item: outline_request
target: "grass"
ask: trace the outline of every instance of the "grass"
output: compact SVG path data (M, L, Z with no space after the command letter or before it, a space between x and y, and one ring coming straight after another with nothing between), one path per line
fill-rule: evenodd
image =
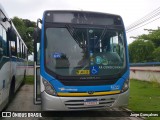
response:
M129 81L131 82L130 85L130 93L129 104L128 108L132 110L133 111L160 111L160 84L155 82L150 82L134 80L133 79ZM149 117L151 118L147 118L147 120L159 120L160 118L156 117L155 118L153 117Z
M25 84L34 84L34 76L26 76Z

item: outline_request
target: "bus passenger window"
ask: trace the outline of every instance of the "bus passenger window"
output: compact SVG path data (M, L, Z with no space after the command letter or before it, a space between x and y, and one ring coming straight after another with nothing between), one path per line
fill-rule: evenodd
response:
M7 44L6 31L3 27L4 26L0 25L0 59L2 56L6 56L7 54Z
M26 49L24 45L24 59L26 59L26 55L25 52L26 54Z
M17 57L20 57L20 47L19 42L19 38L17 36Z
M23 57L24 59L23 55L24 57L24 47L23 46L24 46L22 42L22 59Z
M24 43L20 42L21 46L21 58L23 58L23 44Z
M25 60L25 46L23 44L23 57Z
M22 53L22 48L21 45L22 47L21 41L19 38L19 56L21 59Z
M3 55L3 49L2 45L3 41L2 30L2 26L0 24L0 59Z
M15 41L11 41L10 45L11 43L11 54L12 56L16 56L16 50Z
M27 60L28 59L27 52L27 48L25 48L25 59Z

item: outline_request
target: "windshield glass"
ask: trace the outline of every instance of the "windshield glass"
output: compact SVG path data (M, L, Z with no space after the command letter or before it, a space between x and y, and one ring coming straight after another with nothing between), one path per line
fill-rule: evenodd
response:
M120 73L125 67L125 56L124 39L124 35L123 30L91 27L93 28L82 28L66 26L64 27L58 28L60 27L52 28L46 28L45 53L45 68L49 71L62 76L95 76L114 75Z

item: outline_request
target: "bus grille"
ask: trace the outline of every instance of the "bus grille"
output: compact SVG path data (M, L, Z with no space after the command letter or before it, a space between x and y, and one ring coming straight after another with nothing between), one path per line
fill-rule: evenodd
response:
M111 107L114 102L115 102L115 98L111 98L107 99L103 98L101 99L99 99L99 104L97 105L89 106L91 105L88 106L84 105L85 100L69 100L64 102L66 107L71 110L76 110L77 109L78 110L83 109L81 110L86 109L95 109L107 107Z
M71 79L67 80L69 79L66 79L62 80L64 79L59 79L59 80L63 85L68 86L87 86L102 85L108 85L115 84L118 80L119 79L105 80L101 80L103 79L99 80L88 79L86 80L79 80Z

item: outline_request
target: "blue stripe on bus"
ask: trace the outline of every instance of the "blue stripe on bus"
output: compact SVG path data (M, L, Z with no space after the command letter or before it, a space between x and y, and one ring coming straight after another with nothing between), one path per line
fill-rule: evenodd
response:
M44 49L45 51L44 46L44 39L43 41L44 37L44 21L45 21L43 16L42 21L42 26L41 30L42 28L41 33L41 43L40 41L41 45L42 50L41 48L40 50L40 54L41 52L40 59L41 59L40 63L41 69L40 68L40 73L44 78L45 75L43 71L45 70L44 66L43 62L44 64L44 59L43 54L44 56ZM52 77L47 77L46 80L50 81L50 78ZM45 13L44 11L43 15L44 17Z
M2 57L0 63L0 70L2 68L4 64L10 61L11 61L14 62L12 61L17 62L22 62L26 61L20 58L10 57Z
M56 79L55 79L51 76L47 74L46 75L43 71L43 75L45 76L43 76L46 80L50 81L50 82L57 92L62 92L61 90L61 88L65 88L66 90L66 91L64 90L63 92L68 92L67 89L71 89L69 90L72 91L72 92L76 90L77 92L81 91L79 92L88 91L96 91L94 90L99 91L109 91L113 90L112 87L113 86L118 86L118 89L114 89L117 90L121 90L123 85L125 81L125 80L129 79L129 70L127 70L127 72L120 78L119 79L116 83L112 85L108 85L94 86L64 86L61 82ZM71 90L72 88L73 90L73 91Z
M65 86L58 81L59 80L54 80L50 82L54 87L55 88L57 92L61 92L60 88L61 88L65 87L63 88L74 89L72 90L77 89L77 91L82 91L80 92L87 91L110 91L113 89L110 87L114 86L118 86L118 89L114 89L117 90L121 90L124 82L127 78L128 79L129 74L128 70L116 83L112 85L108 85L94 86Z

